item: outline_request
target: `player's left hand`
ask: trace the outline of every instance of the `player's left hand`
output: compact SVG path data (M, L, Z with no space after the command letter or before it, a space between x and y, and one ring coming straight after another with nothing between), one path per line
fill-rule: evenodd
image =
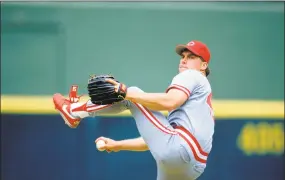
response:
M126 94L127 90L127 86L125 84L117 82L115 80L107 78L106 81L107 82L108 82L114 85L114 89L116 93L120 94L122 93Z

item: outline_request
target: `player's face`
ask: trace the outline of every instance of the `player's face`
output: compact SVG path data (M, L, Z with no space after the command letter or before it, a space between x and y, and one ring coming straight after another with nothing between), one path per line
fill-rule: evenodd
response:
M181 53L181 58L179 66L179 72L182 72L188 69L195 69L201 71L206 69L207 67L207 63L202 61L203 60L199 57L193 54L193 53L189 51L185 51Z

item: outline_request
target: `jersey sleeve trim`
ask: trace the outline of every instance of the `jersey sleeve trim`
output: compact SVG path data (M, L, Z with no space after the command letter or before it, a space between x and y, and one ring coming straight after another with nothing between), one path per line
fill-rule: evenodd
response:
M185 87L180 85L174 84L171 85L167 88L166 93L171 89L176 89L180 90L186 94L188 99L190 95L190 91Z

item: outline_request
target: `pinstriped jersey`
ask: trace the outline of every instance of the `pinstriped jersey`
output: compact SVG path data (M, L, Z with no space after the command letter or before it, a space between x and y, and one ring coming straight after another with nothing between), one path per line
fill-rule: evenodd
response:
M201 146L205 151L210 152L212 145L212 138L214 131L214 126L213 111L211 103L212 93L211 87L209 81L200 71L190 69L182 72L175 76L167 90L167 91L174 88L180 90L187 95L188 98L185 103L176 109L169 112L168 119L170 124L174 123L185 128L195 136Z

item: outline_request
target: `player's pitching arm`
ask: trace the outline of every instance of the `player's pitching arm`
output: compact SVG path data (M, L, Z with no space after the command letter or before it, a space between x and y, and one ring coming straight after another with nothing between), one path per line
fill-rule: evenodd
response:
M100 148L109 152L116 152L124 150L127 151L146 151L148 150L148 146L147 145L143 139L142 137L137 138L133 139L120 140L118 141L108 138L104 137L100 137L95 140L95 143L100 140L103 140L105 143L104 147L102 147Z

